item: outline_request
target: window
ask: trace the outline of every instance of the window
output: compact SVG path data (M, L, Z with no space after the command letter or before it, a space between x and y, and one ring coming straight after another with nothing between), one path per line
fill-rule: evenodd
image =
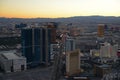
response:
M21 65L21 70L24 70L24 65Z

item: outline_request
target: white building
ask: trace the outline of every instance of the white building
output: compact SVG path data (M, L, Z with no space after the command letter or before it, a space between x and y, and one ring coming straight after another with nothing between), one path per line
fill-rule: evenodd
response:
M19 71L26 70L26 58L22 56L20 56L14 53L1 53L0 56L0 65L1 69L3 69L6 73L11 72L15 72Z
M109 43L106 42L103 44L102 45L100 48L100 58L110 58L115 60L117 57L117 55L118 45L112 45Z

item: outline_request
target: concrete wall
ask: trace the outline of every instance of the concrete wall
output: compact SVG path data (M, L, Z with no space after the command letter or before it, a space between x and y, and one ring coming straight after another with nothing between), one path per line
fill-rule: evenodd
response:
M3 56L2 57L0 53L0 65L1 69L5 70L3 71L7 73L12 72L21 71L22 70L26 70L26 58L22 57L21 56L16 59L12 58L14 59L8 59Z

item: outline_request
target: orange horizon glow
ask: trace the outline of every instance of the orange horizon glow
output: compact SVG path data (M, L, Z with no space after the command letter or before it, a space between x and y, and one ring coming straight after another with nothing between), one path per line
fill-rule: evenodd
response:
M41 16L41 17L37 17L37 16L0 16L0 18L28 18L29 19L29 18L53 18L54 19L54 18L69 18L69 17L76 17L76 16L64 16L64 17L63 16L60 16L60 17L57 16L55 17L54 15L53 17L50 16ZM105 16L105 15L79 15L79 16ZM120 17L120 16L113 16L113 17ZM108 15L106 17L108 16L108 17L112 15ZM78 16L78 15L77 15Z
M96 15L103 16L112 16L119 17L120 15L120 0L0 0L0 17L13 18L58 18L65 17L82 16L92 16Z

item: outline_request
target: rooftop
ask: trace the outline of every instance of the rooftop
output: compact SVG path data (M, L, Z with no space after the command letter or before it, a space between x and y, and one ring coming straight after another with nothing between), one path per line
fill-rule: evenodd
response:
M17 59L21 58L14 53L5 53L3 54L2 54L6 59L10 60Z
M16 50L10 50L8 51L1 51L0 54L2 58L3 56L3 59L11 60L15 59L19 59L23 57L16 54Z

